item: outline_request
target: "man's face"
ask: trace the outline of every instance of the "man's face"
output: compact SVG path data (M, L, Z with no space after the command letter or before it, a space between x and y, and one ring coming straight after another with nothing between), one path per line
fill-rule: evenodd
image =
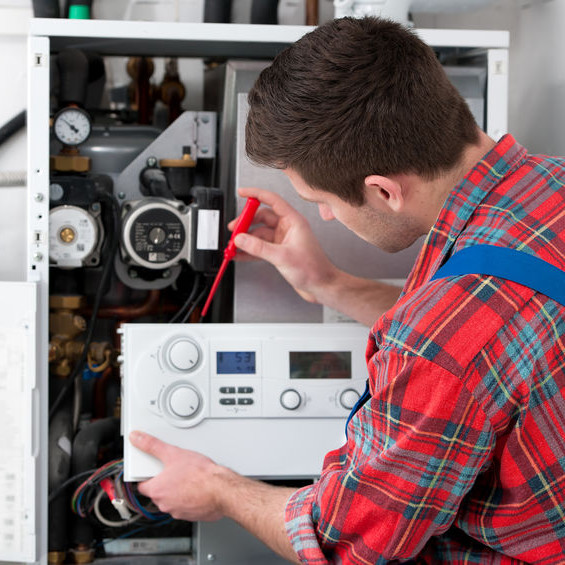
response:
M300 175L291 169L286 169L284 171L300 197L307 201L317 204L320 216L324 221L337 220L362 239L385 251L393 253L409 247L416 239L422 235L422 231L416 220L402 213L393 212L386 204L384 200L376 199L367 199L364 205L358 206L352 205L332 193L312 188L302 179Z

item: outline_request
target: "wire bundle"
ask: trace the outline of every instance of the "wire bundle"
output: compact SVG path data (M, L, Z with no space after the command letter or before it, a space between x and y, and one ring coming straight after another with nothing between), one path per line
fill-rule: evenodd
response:
M201 274L197 274L190 294L183 305L181 307L169 321L169 323L187 323L196 308L208 292L211 283L205 281L205 286L201 289L200 288L202 278ZM200 290L200 294L196 294Z
M107 463L95 471L75 490L71 502L73 512L82 518L86 518L92 515L103 525L113 528L119 528L127 526L141 519L152 521L159 521L170 518L167 514L161 513L151 502L147 508L139 500L131 484L123 481L123 459L119 459ZM102 503L105 497L108 498L119 516L119 520L105 515Z

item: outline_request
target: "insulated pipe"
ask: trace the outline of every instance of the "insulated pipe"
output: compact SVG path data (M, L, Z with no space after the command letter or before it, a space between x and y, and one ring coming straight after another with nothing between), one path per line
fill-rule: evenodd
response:
M71 466L72 439L73 435L71 410L68 402L55 415L49 427L49 458L48 481L49 494L55 492L69 477ZM59 559L64 558L68 545L67 519L69 502L69 488L51 501L48 508L49 517L48 526L48 551L50 555L50 562L55 560L54 555ZM54 380L55 385L61 384L59 380Z
M278 0L253 0L251 7L251 15L250 20L252 24L278 24L278 19L277 15L278 9Z
M26 118L27 114L26 110L22 110L22 111L12 118L1 127L0 128L0 146L26 125Z
M84 106L90 73L90 63L88 57L82 50L74 48L68 48L62 50L57 57L57 65L59 72L60 83L59 100L59 106L62 107L71 104L77 104L80 106Z
M33 0L33 12L35 18L60 18L60 11L59 0Z
M231 0L205 0L204 11L204 22L209 23L231 23Z

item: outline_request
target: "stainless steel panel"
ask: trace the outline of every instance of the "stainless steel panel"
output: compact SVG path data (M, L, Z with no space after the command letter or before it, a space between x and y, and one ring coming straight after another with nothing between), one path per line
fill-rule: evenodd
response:
M357 276L376 279L405 279L423 242L419 241L408 249L395 254L386 253L363 241L337 221L325 222L319 217L317 206L301 200L285 175L279 170L256 166L245 156L244 141L244 129L248 106L245 94L240 94L238 100L237 156L236 187L256 186L277 192L308 219L325 252L338 267ZM237 263L235 267L234 322L323 322L323 306L308 303L298 296L290 286L270 264L255 263ZM242 208L244 202L238 201L238 211Z

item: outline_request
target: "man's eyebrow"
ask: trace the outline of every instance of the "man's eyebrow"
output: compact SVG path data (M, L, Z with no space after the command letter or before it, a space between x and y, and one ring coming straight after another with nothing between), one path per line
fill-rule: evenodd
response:
M301 199L307 202L312 203L317 203L317 201L303 196L300 196Z
M297 191L298 194L301 199L307 202L316 204L319 203L317 200L310 198L304 196Z

